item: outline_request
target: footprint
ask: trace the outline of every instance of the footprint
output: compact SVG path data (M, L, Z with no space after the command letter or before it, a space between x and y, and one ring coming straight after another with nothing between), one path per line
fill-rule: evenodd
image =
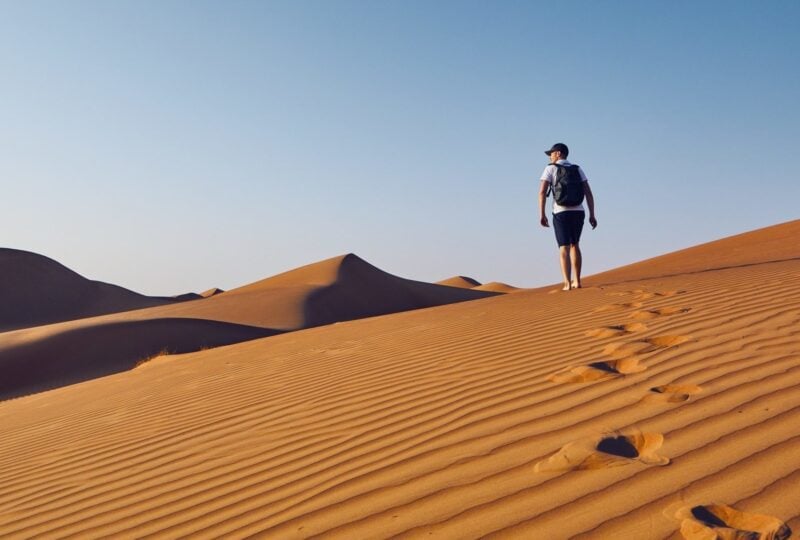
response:
M676 346L691 340L691 336L671 335L665 335L633 341L610 343L604 347L603 352L606 355L618 359L628 358L640 354L650 353L659 349L667 348Z
M676 346L689 341L693 338L689 336L679 335L664 335L645 339L644 342L648 343L657 348L667 348Z
M599 338L614 337L630 333L647 330L647 326L642 323L628 323L630 324L608 326L589 330L585 332L585 335L589 337L597 337Z
M777 518L765 515L745 513L725 504L710 504L681 509L675 516L682 520L680 531L686 540L722 539L727 540L785 540L791 537L792 531L787 525Z
M642 401L648 403L673 403L684 402L690 399L690 396L703 392L700 386L688 384L684 385L668 384L666 385L654 387L650 389L650 393L645 396Z
M691 308L679 307L666 307L656 310L657 313L661 315L671 315L679 313L685 313L691 311Z
M634 291L638 295L634 298L637 300L646 300L654 298L669 297L675 296L679 294L682 294L686 291L678 290L674 290L659 292L655 292L640 290L642 291Z
M575 470L589 470L607 468L631 464L637 461L649 465L669 465L670 459L655 453L663 444L663 435L659 433L644 433L637 430L630 431L606 434L569 443L548 458L537 463L534 468L534 472L557 472Z
M616 337L622 335L626 333L624 330L617 326L608 326L610 327L605 327L593 329L586 331L585 334L588 337L595 337L599 338Z
M665 307L665 308L646 310L640 310L631 314L631 317L638 320L649 320L657 318L657 317L671 315L679 313L685 313L691 311L691 308Z
M593 310L595 312L604 312L619 311L627 309L638 308L642 307L643 304L640 302L633 302L631 303L615 303L603 305L598 307Z
M603 349L603 354L616 359L622 359L627 358L654 350L652 345L645 341L632 341L630 342L617 342L606 345Z
M591 363L591 364L574 367L570 367L550 375L547 379L552 382L559 383L580 383L611 379L629 374L636 373L646 370L648 368L640 364L637 358L632 357L621 359Z

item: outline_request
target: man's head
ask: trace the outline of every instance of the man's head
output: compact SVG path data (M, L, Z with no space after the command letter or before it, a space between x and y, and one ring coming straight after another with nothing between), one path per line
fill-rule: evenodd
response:
M569 150L566 144L560 143L555 143L550 149L544 152L549 156L551 163L554 163L560 159L567 159Z

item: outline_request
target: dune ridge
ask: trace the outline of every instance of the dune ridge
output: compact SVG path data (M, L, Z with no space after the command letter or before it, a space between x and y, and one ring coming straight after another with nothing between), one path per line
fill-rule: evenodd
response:
M205 298L195 295L191 301L80 319L0 334L0 399L17 397L34 391L77 382L129 369L139 360L161 350L188 352L315 326L463 301L487 298L497 293L465 290L404 279L387 273L351 253L312 264L226 292L216 292Z
M512 286L502 282L498 282L494 281L496 282L491 282L471 288L474 290L488 291L504 293L512 293L524 290L520 288Z
M735 235L670 253L590 276L584 283L588 286L596 286L608 283L618 283L630 280L638 280L716 270L744 265L749 265L795 259L800 258L800 243L796 241L800 233L800 219Z
M155 358L141 368L0 404L0 535L7 537L53 536L196 537L331 538L681 538L687 509L704 508L726 523L796 535L800 522L800 260L764 262L745 249L730 267L701 271L656 278L622 276L621 282L560 294L532 291L318 327L191 354ZM644 369L592 382L553 381L548 376L568 368L631 359ZM536 464L575 446L612 455L590 458L591 467L536 470ZM642 401L655 388L686 393L687 400ZM708 515L697 510L703 526L720 527Z
M0 332L21 328L48 324L56 322L173 303L174 299L159 297L148 297L112 284L87 279L50 258L30 252L0 247L0 296L3 300L0 310Z
M443 280L436 282L437 284L449 286L454 287L465 288L470 289L478 286L482 286L480 282L470 277L464 276L453 276L453 277Z
M215 287L207 290L199 294L201 296L205 298L217 295L226 292L223 290Z

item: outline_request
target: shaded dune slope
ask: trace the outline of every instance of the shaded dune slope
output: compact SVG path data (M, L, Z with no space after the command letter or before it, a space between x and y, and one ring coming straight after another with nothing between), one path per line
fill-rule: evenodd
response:
M469 291L403 279L384 272L351 254L313 264L237 289L193 301L70 321L0 334L0 399L21 395L37 389L50 388L128 369L139 360L162 350L185 352L272 335L279 332L487 297L493 293Z
M454 303L492 296L492 293L480 292L469 290L455 290L451 287L405 279L387 273L371 265L354 255L350 254L333 260L338 266L336 280L310 293L304 305L305 327L317 326L336 322Z
M401 278L383 271L353 254L348 254L308 265L197 301L137 312L134 316L187 316L285 330L294 330L338 322L489 297L496 293L460 289Z
M277 334L274 330L213 321L184 318L164 318L133 321L110 322L45 333L36 339L24 341L3 348L0 354L0 399L6 399L95 378L130 369L143 360L158 355L183 353L245 341Z
M20 328L48 324L56 322L173 303L173 299L144 296L118 286L96 281L88 280L57 262L41 255L14 249L0 248L0 332Z

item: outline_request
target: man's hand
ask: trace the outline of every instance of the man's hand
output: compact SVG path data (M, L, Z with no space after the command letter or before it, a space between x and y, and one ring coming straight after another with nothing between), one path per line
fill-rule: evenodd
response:
M593 230L594 229L597 227L597 221L595 217L594 216L590 216L589 221L590 224Z
M542 215L540 219L540 224L544 227L549 227L549 222L546 216Z

